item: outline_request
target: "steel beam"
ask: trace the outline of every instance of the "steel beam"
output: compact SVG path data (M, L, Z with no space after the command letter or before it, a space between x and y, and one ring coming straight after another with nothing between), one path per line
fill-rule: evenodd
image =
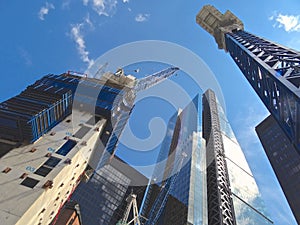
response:
M299 90L300 82L300 53L295 51L258 37L242 30L225 34L226 47L231 56L245 76L260 98L294 145L300 153L300 88Z

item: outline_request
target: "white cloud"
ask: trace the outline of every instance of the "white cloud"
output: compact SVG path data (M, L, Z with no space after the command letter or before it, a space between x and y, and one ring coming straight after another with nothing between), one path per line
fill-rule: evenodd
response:
M138 14L135 18L135 21L138 22L144 22L149 20L150 14L140 14L142 13Z
M44 18L46 14L47 15L49 12L49 10L54 9L55 9L54 5L51 3L46 2L46 5L42 7L41 8L38 14L39 18L42 20L46 19Z
M90 67L94 64L94 60L89 58L89 53L86 49L85 41L83 36L81 30L84 25L84 23L79 23L81 24L77 24L73 26L72 25L71 31L71 35L73 39L76 43L78 52L83 62L87 63L88 65L88 67Z
M19 48L19 53L21 58L23 59L26 66L32 66L33 63L32 62L31 56L28 51L22 48Z
M129 0L123 0L123 3L129 3Z
M117 0L83 0L83 4L87 6L87 5L91 5L92 9L100 16L102 15L107 16L113 16L115 13L116 12ZM122 0L125 1L129 1L127 0Z
M278 27L279 28L283 27L287 32L291 32L293 31L300 32L300 15L284 15L280 13L278 14L274 16L274 15L270 17L269 16L269 20L275 20L276 22L276 24L274 24L274 27Z
M105 7L104 4L104 0L93 0L93 5L96 7L100 7L104 8Z
M105 9L104 0L93 0L93 8L97 13L98 15L102 15L109 16Z
M88 13L86 17L84 20L85 23L89 25L92 29L94 29L94 25L90 19L90 15Z

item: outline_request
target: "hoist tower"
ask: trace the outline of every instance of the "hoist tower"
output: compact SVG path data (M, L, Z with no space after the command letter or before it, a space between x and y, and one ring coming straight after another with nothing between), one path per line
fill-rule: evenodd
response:
M240 19L228 11L223 14L211 5L206 5L200 11L196 17L196 22L214 37L219 49L223 49L228 52L271 114L268 118L263 121L256 129L266 153L298 223L300 223L300 212L299 214L300 201L293 197L300 191L295 188L300 186L300 171L296 169L300 162L300 59L300 52L296 51L252 34L244 30L244 26Z

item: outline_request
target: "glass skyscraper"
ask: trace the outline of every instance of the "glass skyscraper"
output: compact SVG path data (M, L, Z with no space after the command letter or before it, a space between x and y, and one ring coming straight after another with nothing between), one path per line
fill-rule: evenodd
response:
M273 224L268 217L256 183L242 151L234 135L222 108L217 100L213 91L209 90L204 93L202 100L198 94L185 108L174 115L169 121L167 133L158 158L158 166L154 171L152 178L152 183L147 193L146 199L142 213L148 220L145 224L170 224L174 225L189 224L199 225L208 224Z
M256 183L242 150L239 145L236 139L222 108L214 94L210 89L203 95L203 133L206 140L207 169L208 209L208 218L209 224L213 224L212 221L219 220L224 222L219 224L272 224L272 222L268 217ZM212 210L215 203L211 200L216 196L219 196L219 202L222 206L218 214ZM212 186L217 186L216 192L210 191ZM210 171L211 167L215 169Z
M152 178L152 183L148 191L142 213L148 220L146 224L189 224L205 224L206 216L206 210L203 199L205 199L206 194L205 169L204 141L198 131L201 121L198 115L201 104L198 94L189 105L185 108L172 116L168 124L168 128L166 133Z
M137 194L137 204L140 206L147 186L138 185L140 182L146 184L148 183L147 178L117 157L116 157L92 175L92 178L87 183L81 182L72 196L71 199L79 204L81 209L83 224L94 225L103 224L116 225L123 217L127 205L126 198L132 193Z

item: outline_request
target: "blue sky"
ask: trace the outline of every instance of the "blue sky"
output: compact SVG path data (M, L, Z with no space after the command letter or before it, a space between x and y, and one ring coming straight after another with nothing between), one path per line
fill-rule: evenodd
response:
M212 4L222 12L229 9L243 21L247 31L295 49L300 50L300 0L266 0L262 1L254 0L250 1L246 0L241 3L232 0L222 1L198 1L168 0L162 1L154 0L150 1L142 0L104 0L20 1L12 0L10 1L0 1L0 21L1 31L0 40L1 64L0 101L17 94L27 86L44 75L50 73L59 74L69 70L84 71L93 63L96 58L111 49L125 43L142 40L160 40L174 42L191 50L201 57L214 73L221 86L225 100L228 118L249 162L274 222L279 225L296 224L290 212L286 202L260 144L255 134L254 128L268 113L229 55L218 49L213 38L195 23L195 16L204 4Z

